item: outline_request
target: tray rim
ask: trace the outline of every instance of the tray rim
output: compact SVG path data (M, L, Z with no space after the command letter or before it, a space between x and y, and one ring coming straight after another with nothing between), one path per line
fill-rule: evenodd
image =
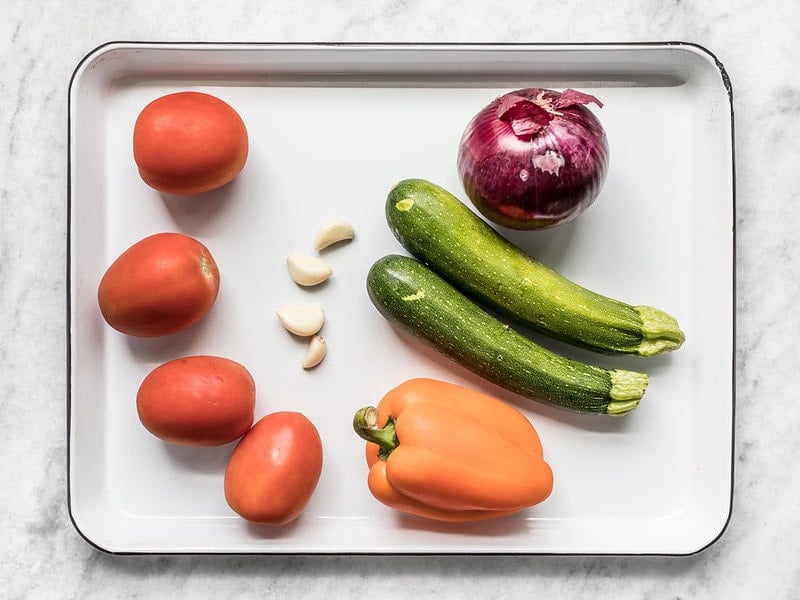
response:
M676 40L654 41L538 42L388 42L360 41L350 42L328 41L311 42L305 41L141 41L120 39L106 41L89 50L76 64L69 78L67 89L67 127L66 198L67 218L65 265L66 334L66 472L67 512L74 529L89 545L108 555L131 556L144 555L179 556L466 556L587 556L672 557L697 555L715 545L726 532L732 518L735 489L737 312L737 208L735 122L733 85L724 64L713 52L700 43ZM104 53L115 49L132 50L136 48L174 50L290 50L336 48L367 51L376 49L397 51L422 50L528 50L533 52L581 50L625 50L632 51L656 48L676 48L704 55L714 64L728 97L730 131L731 189L731 261L730 267L731 299L731 342L730 373L731 383L730 482L726 517L718 533L703 546L688 552L653 551L629 552L463 551L458 552L321 550L304 552L286 550L269 552L184 550L112 550L90 538L78 524L73 511L72 484L72 431L73 347L72 299L73 145L72 107L74 89L85 66Z

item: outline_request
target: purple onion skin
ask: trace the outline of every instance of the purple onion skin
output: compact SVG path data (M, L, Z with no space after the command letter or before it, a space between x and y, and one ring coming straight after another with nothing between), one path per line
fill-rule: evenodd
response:
M466 193L475 206L486 218L499 225L518 230L541 229L569 221L581 214L594 202L604 183L608 165L608 145L604 129L596 117L581 102L553 108L563 94L556 91L529 87L499 97L477 114L467 126L460 142L457 166ZM512 118L501 119L498 115L503 98L517 96L532 100L537 98L552 109L542 111L536 106L536 131L532 133L530 129L515 133ZM540 117L549 122L542 125Z

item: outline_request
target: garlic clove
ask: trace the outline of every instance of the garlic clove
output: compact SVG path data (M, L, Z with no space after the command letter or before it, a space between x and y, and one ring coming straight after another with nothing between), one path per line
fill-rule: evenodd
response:
M316 234L314 244L315 250L319 251L332 245L339 242L353 239L355 235L354 227L348 222L341 219L331 219L321 225Z
M290 332L296 335L306 337L313 336L321 329L324 322L324 312L320 306L307 304L300 304L298 305L287 305L281 306L277 309L276 313L283 326Z
M310 369L318 365L325 357L327 353L327 345L324 339L320 335L315 335L311 338L302 361L302 367L305 369Z
M332 269L324 260L319 257L296 253L287 256L287 266L291 276L296 283L303 286L312 286L317 285L327 280L332 274Z

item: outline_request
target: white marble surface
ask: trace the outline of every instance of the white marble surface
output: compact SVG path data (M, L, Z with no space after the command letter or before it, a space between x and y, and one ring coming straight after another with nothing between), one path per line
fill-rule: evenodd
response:
M800 431L794 376L800 369L795 339L800 323L794 303L797 292L800 170L796 165L800 142L794 132L800 123L800 4L783 0L570 1L510 0L479 2L420 0L219 2L188 0L160 3L132 0L122 3L5 0L0 21L0 436L3 455L0 464L0 598L302 598L412 597L686 599L715 598L797 598L800 590L800 470L795 459L800 451ZM73 529L66 505L66 181L67 88L74 66L94 47L111 40L180 41L453 41L520 42L688 40L707 47L723 62L733 83L736 116L737 254L737 394L734 504L731 522L721 540L702 553L688 557L124 557L106 555L90 547Z

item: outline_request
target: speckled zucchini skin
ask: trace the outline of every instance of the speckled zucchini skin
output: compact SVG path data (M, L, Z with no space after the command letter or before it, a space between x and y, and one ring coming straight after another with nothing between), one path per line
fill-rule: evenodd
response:
M542 347L485 311L416 259L400 255L388 255L375 262L367 275L367 289L372 302L383 316L459 364L489 381L527 398L572 411L586 413L619 415L627 413L638 405L648 382L647 374L620 370L611 371L562 356Z

